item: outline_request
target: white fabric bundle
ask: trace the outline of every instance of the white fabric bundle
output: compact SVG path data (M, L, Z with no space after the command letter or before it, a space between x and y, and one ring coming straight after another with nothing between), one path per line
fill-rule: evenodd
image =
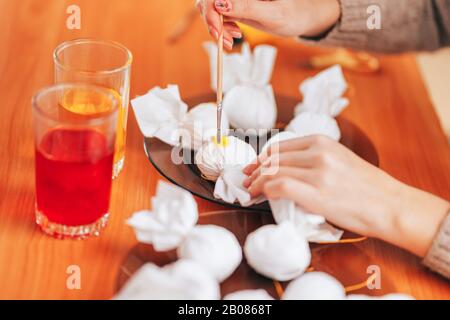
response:
M244 247L244 251L248 264L257 272L269 278L281 281L287 281L296 278L305 272L311 261L311 254L308 242L298 234L292 224L287 222L279 225L267 225L260 228L249 235L246 240Z
M269 300L274 300L274 298L268 294L266 290L260 289L256 289L258 290L244 290L231 293L227 295L222 299L225 300L256 300L260 301Z
M213 141L206 143L197 151L195 161L204 178L208 180L216 182L214 192L215 197L229 203L239 202L241 205L246 207L264 201L262 197L255 199L251 199L249 192L243 187L243 183L247 176L242 172L244 167L256 159L257 155L255 151L249 144L244 141L232 136L223 137L224 143L220 145Z
M347 89L347 84L343 75L341 66L334 66L303 82L300 86L300 90L303 96L303 101L296 106L295 113L296 116L286 128L287 131L291 131L301 137L320 134L328 136L333 139L338 141L342 137L335 118L347 107L349 103L348 99L343 97L344 94Z
M341 284L340 282L333 277L323 272L308 272L289 284L284 293L282 299L285 300L342 300L346 298L345 288Z
M196 150L201 146L204 141L208 141L216 133L216 107L214 103L210 103L202 104L188 111L188 107L181 99L178 86L174 85L170 85L164 89L157 87L151 90L145 95L136 98L131 101L138 125L143 135L150 138L155 137L168 144L174 146L179 146L181 140L181 145L186 148ZM222 127L225 133L229 128L229 124L225 114L222 118Z
M322 114L326 114L332 117L336 117L349 105L349 100L343 96L347 90L348 86L343 74L342 68L338 65L336 65L319 73L315 76L304 81L300 86L300 91L303 96L303 101L297 105L295 112L297 114L304 112L310 112Z
M341 133L338 125L336 120L328 115L324 114L315 113L309 112L301 112L290 122L286 128L286 130L295 133L299 137L303 137L315 135L324 135L329 137L334 140L339 141L341 137Z
M160 181L157 187L156 196L152 198L152 211L145 210L135 213L127 222L134 230L138 241L147 244L152 244L156 251L166 251L176 249L197 222L198 218L198 210L196 201L189 192L177 187L164 182Z
M247 130L252 129L262 131L254 132L259 135L271 129L275 126L277 115L277 108L272 86L269 84L271 79L277 52L275 47L264 45L257 46L252 53L248 44L244 42L241 54L225 54L223 62L223 89L225 93L225 97L223 103L224 110L227 115L231 125L235 128ZM211 81L213 90L217 90L216 86L217 58L217 46L211 42L204 45L210 59Z
M216 181L223 173L225 169L237 166L244 166L256 159L257 155L254 149L249 144L244 141L232 136L227 137L223 137L222 144L218 144L215 140L205 143L197 152L195 158L195 162L205 179L212 181Z
M192 261L184 260L180 260L172 264L161 268L153 264L148 263L141 267L130 279L114 298L117 300L216 300L220 299L220 288L217 282L204 268Z
M292 223L299 235L305 238L310 242L314 242L318 243L323 242L334 242L340 240L343 234L343 230L339 230L328 224L323 216L308 213L294 203L293 201L283 199L279 200L271 200L269 201L274 219L278 225L284 222L288 222Z
M234 234L224 228L213 225L198 225L192 230L177 250L178 257L181 259L187 259L192 260L204 267L210 274L214 276L217 281L222 282L232 274L240 264L242 260L242 250L240 245Z

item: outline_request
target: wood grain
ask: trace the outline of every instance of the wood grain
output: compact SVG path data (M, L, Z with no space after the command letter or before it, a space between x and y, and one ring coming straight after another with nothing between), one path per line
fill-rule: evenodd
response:
M34 157L30 99L38 89L53 82L52 50L61 42L72 38L89 37L114 40L123 43L135 54L132 75L132 96L143 94L151 87L171 83L179 84L184 97L195 96L209 91L209 66L201 43L209 38L200 20L196 20L187 34L174 45L168 45L167 39L176 23L192 5L192 0L135 0L131 1L113 0L20 0L0 0L0 96L2 100L0 115L2 157L0 171L0 299L108 299L114 292L119 265L130 249L137 244L132 231L124 225L124 220L137 210L149 207L149 199L153 194L159 176L149 163L143 151L143 140L130 111L125 169L114 184L111 205L112 216L110 224L101 237L80 241L57 241L42 234L34 224ZM351 107L343 115L358 124L373 141L379 152L382 168L402 181L450 199L450 149L411 55L381 57L382 72L375 75L345 73L352 87ZM450 288L448 282L424 269L417 258L401 250L375 240L371 240L362 244L365 251L395 282L395 289L425 299L450 298ZM289 40L273 40L280 50L273 80L275 90L281 94L299 97L298 84L316 71L303 69L305 58L324 49L308 48ZM78 31L66 30L66 9L71 3L80 5L82 12L82 29ZM67 290L66 284L68 265L79 265L82 273L82 290ZM222 207L198 200L202 213ZM344 263L352 263L343 257L336 257Z

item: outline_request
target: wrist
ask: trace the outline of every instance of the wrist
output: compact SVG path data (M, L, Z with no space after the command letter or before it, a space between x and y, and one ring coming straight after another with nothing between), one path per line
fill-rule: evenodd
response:
M438 231L442 221L449 212L450 206L448 202L436 196L426 192L409 186L395 180L392 187L386 190L391 193L391 198L385 211L385 224L379 238L409 251L421 257L425 256L433 241Z
M317 37L327 32L332 29L335 24L339 21L341 14L341 8L339 0L319 0L310 2L309 19L305 26L305 29L300 36L305 37Z

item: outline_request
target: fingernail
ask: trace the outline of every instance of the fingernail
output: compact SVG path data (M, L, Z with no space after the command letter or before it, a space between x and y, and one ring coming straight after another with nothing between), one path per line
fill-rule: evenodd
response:
M233 42L228 40L229 39L224 39L224 43L226 48L230 50L233 48Z
M216 39L220 38L219 37L218 31L214 28L213 27L209 27L209 31L212 36Z
M237 39L241 39L242 37L242 33L240 32L235 31L231 31L230 33L233 38Z
M247 188L251 185L251 180L250 178L246 178L248 179L244 180L243 185L246 189Z
M231 11L231 3L229 1L225 0L216 0L215 2L215 6L217 10L224 12L228 12Z

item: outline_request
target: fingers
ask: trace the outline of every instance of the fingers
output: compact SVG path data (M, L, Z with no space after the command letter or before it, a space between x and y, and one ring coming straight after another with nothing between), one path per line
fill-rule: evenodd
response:
M242 33L239 27L238 26L235 22L224 22L224 47L229 50L231 50L233 46L234 42L234 38L238 39L242 38Z
M311 145L315 143L315 139L313 135L309 137L299 138L280 142L278 143L274 143L270 146L263 152L259 156L256 163L253 163L246 167L243 172L248 175L250 175L263 163L269 158L273 155L285 152L292 152L304 150L308 149Z
M261 23L270 22L272 19L275 12L279 7L279 3L276 1L245 0L244 0L215 0L215 7L217 11L228 17L239 18L254 20L258 21Z
M219 14L216 9L214 0L200 0L197 4L200 11L208 27L208 30L211 36L217 41L222 30L222 23ZM242 33L240 29L236 23L231 21L227 21L223 23L224 41L224 47L229 50L231 50L234 42L233 38L242 38Z
M279 167L276 172L269 174L261 174L256 177L254 181L252 181L248 187L248 190L253 199L254 198L260 196L263 192L265 184L270 181L286 177L297 180L307 183L312 180L312 173L307 169L291 167ZM244 185L248 183L247 180Z
M213 38L218 39L221 29L221 24L220 15L215 8L214 0L199 0L197 4L202 15L207 25L209 32Z
M242 32L240 28L235 22L227 21L228 22L224 22L224 28L225 32L229 34L232 38L238 39L242 38Z
M260 175L267 175L276 174L278 168L283 167L289 167L307 169L312 168L314 165L317 157L310 152L306 151L301 152L295 151L297 152L289 152L278 154L274 154L268 158L262 163L252 167L252 172L249 176L244 183L244 187L248 188ZM309 183L313 183L311 176L308 180Z
M317 193L315 189L309 185L304 183L301 181L288 177L283 177L268 181L264 186L263 193L267 199L271 200L275 200L284 199L293 201L309 211L308 203L312 202L317 197Z

